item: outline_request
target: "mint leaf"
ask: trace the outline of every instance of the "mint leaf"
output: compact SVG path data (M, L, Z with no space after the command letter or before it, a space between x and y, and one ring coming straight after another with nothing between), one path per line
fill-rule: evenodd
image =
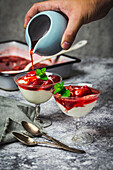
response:
M61 91L62 93L65 89L64 85L63 87L64 82L63 81L60 85L60 83L56 83L54 86L55 92L54 90L54 94L57 93L61 94Z
M61 82L61 87L65 86L64 85L64 81Z
M59 87L61 90L61 84L60 83L56 83L54 86L54 88L56 91Z
M48 78L46 75L45 76L41 76L40 79L45 80L49 79Z
M46 69L47 68L43 68L41 69L37 69L35 70L36 74L36 75L40 77L40 79L45 80L49 79L48 78L46 74L45 75Z
M63 94L62 93L62 97L69 97L70 95L70 91L69 90L65 90Z
M42 68L41 71L43 74L46 72L46 68Z
M62 81L60 85L60 83L56 83L54 86L55 92L54 90L54 94L58 93L61 94L62 97L69 97L70 95L70 91L66 89L65 90L64 84L64 80L63 83Z
M58 88L54 91L54 95L56 93L60 93L61 89L59 88Z
M39 76L41 72L41 70L40 69L36 69L35 71L37 76Z

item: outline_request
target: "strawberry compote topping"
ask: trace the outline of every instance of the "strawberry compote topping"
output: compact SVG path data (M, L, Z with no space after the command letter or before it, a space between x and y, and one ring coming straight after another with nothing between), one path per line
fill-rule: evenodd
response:
M13 55L8 55L10 56L1 56L0 59L0 72L5 71L18 71L24 69L26 65L30 63L30 60L27 59L22 57ZM34 65L34 68L31 67L30 69L34 69L41 68L49 66L48 65L44 63L38 63Z
M20 70L24 69L26 65L30 63L30 61L25 58L18 56L12 55L8 55L10 56L4 56L0 57L0 71L7 71L16 70Z
M99 96L99 93L101 93L97 90L92 88L85 85L86 86L76 86L68 85L70 86L65 86L65 90L66 89L70 91L70 97L62 97L61 94L57 93L54 95L56 102L60 103L62 105L67 109L65 110L69 110L75 107L84 107L84 106L93 102L97 100Z
M34 91L41 90L50 90L52 87L56 82L60 82L60 77L56 75L49 75L47 76L47 80L43 80L38 76L37 76L35 71L31 71L29 72L24 76L21 77L16 80L17 83L19 87L20 87L27 90L36 90ZM46 75L46 73L43 74Z

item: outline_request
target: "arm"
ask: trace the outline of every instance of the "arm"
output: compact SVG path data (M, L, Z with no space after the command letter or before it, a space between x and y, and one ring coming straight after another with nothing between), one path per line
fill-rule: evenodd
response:
M25 21L24 26L26 29L27 24L32 17L39 12L49 10L60 11L64 13L68 18L69 19L67 27L62 38L61 44L62 48L67 49L71 46L75 38L78 31L82 25L98 20L106 16L109 11L113 6L113 0L51 0L47 1L38 3L35 3L27 13L25 17Z

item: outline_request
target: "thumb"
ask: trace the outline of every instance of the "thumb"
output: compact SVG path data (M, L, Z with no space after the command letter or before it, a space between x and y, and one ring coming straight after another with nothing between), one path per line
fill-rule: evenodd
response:
M69 19L67 27L63 35L61 43L61 47L66 50L69 49L73 42L75 38L77 33L81 26L82 25L79 19L78 20L75 16L71 16Z

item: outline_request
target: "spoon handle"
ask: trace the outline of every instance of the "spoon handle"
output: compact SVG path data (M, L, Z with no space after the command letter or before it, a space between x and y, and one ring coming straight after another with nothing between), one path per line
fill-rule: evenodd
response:
M81 154L84 153L85 153L85 151L73 148L69 147L65 145L61 145L53 143L51 143L43 141L39 142L39 141L34 144L44 144L56 146L58 148L64 149L64 150L72 152Z
M76 50L86 45L87 44L87 40L82 40L78 42L72 46L67 50L63 50L58 53L58 55L62 54L73 51L74 50Z
M65 147L60 145L59 146L58 144L59 148L65 149L64 150L76 153L80 154L87 153L83 150L78 149L70 147L69 147L65 145Z
M67 50L63 50L56 54L51 56L47 56L42 58L38 60L33 62L33 66L34 65L45 60L47 60L57 56L58 55L64 54L65 53L70 52L74 50L76 50L86 45L87 44L87 40L83 40L79 41L79 42L75 44ZM24 69L24 71L26 71L30 68L32 64L30 62Z
M44 133L43 132L43 136L44 136L56 143L59 147L65 150L71 151L72 152L81 153L85 153L85 151L73 148L72 148L68 146L56 139Z

